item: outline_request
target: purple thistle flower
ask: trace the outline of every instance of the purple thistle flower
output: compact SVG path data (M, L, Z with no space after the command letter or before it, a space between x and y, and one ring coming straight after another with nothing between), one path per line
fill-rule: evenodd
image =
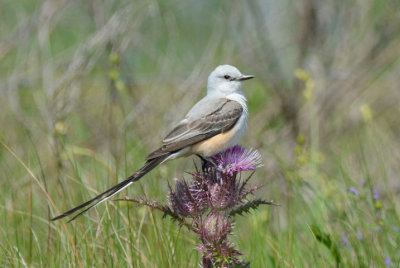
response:
M196 198L192 194L189 185L185 182L187 181L175 179L175 192L170 187L169 192L169 197L171 205L174 211L183 217L193 217L203 212L205 208L205 204L201 202L197 202Z
M259 199L248 199L261 187L257 186L249 187L248 183L253 174L244 179L238 174L243 171L254 170L261 165L261 155L255 150L248 150L239 146L235 146L223 152L218 154L210 159L215 165L209 164L207 168L201 171L196 168L196 172L190 173L191 177L190 181L175 179L175 187L169 186L168 197L170 205L161 204L144 200L131 200L135 202L164 212L164 216L169 216L181 226L185 226L188 230L194 232L198 237L201 243L196 247L203 255L202 264L203 268L214 267L249 267L249 263L240 260L241 253L237 250L229 238L232 232L235 217L249 212L256 209L263 204L275 205L274 203Z
M203 255L203 267L232 267L231 265L235 263L238 264L243 264L238 258L241 254L228 239L228 237L231 233L233 225L233 221L223 212L212 212L205 217L205 218L201 220L199 227L195 232L198 234L202 242L197 248Z
M232 175L239 172L243 171L254 170L261 166L261 155L255 150L247 150L243 147L237 145L233 147L212 157L212 161L216 164L220 171L224 174Z
M224 185L218 184L214 184L209 188L210 194L209 198L210 200L210 204L213 208L220 209L231 207L236 204L235 200L236 201L238 196L238 192L235 188L233 183L229 183L234 186L232 187L227 187ZM233 189L233 191L229 191L229 189Z
M348 190L349 192L355 195L358 195L359 193L359 191L353 187L350 187Z
M199 232L204 239L212 243L219 243L227 237L227 235L231 233L232 229L232 223L230 219L224 215L220 213L211 213L202 220Z
M198 172L193 174L193 182L190 188L190 192L197 204L201 204L201 207L205 206L214 209L226 209L231 208L241 202L241 196L242 194L238 180L234 177L227 175L222 175L215 170L208 173L204 173Z

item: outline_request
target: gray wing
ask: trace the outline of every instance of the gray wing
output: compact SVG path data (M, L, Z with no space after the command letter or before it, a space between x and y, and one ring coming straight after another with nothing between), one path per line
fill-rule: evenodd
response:
M146 159L148 161L168 153L174 152L224 132L232 128L243 113L243 107L237 102L225 98L211 99L207 99L205 98L199 102L192 108L184 119L163 139L162 147L150 154Z

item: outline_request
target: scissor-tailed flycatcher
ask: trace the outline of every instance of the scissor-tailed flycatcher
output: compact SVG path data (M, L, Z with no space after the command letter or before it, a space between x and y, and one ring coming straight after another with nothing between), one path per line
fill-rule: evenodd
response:
M181 157L185 157L194 154L199 155L202 159L210 157L231 147L237 144L239 140L243 135L247 127L248 110L246 104L246 99L241 89L243 81L253 78L255 76L249 75L244 75L235 67L228 65L220 65L208 76L207 95L197 103L193 107L187 114L163 140L161 147L147 156L145 165L132 175L122 182L105 191L94 198L52 219L54 221L65 217L79 211L81 211L70 220L71 221L95 206L111 197L141 178L158 165L164 162Z

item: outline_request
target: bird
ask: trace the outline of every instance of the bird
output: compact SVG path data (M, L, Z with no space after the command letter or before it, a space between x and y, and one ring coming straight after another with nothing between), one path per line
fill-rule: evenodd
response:
M242 90L242 85L244 81L254 78L254 75L243 75L234 65L218 65L210 74L207 81L207 94L191 108L184 118L168 133L162 141L162 145L156 150L152 152L146 157L144 165L133 174L121 182L98 195L90 200L51 219L53 221L58 220L76 213L68 222L72 221L90 209L105 201L143 177L157 166L168 161L187 156L196 155L202 159L203 165L210 157L227 149L237 144L247 129L248 111L246 103L246 98Z

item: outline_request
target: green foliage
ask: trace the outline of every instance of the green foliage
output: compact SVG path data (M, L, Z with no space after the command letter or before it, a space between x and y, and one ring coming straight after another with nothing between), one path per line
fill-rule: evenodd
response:
M319 227L315 225L313 225L312 227L311 225L311 230L313 233L318 242L319 242L328 248L336 262L336 267L339 267L341 262L341 259L338 247L331 239L330 235L321 231Z

